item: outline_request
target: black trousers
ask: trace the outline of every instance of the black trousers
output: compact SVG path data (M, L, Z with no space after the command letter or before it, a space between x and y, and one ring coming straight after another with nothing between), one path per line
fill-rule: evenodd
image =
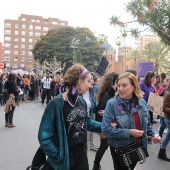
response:
M69 152L70 166L70 170L89 170L89 167L87 155L87 151L86 144L81 145L79 144L71 148L69 148ZM53 169L48 162L47 162L43 168L42 170L53 170Z
M149 111L150 119L150 120L153 125L153 112L151 111Z
M94 159L95 164L99 165L102 158L104 154L108 147L107 138L103 138L101 139L100 140L100 146L97 152L96 151L95 161Z
M116 148L110 147L112 157L114 165L114 170L129 170L128 167L122 167L120 162L116 154L114 149ZM133 164L130 166L131 170L135 170L134 169L137 163L135 164Z
M47 103L46 101L47 105L51 99L51 90L49 89L43 89L42 94L42 102L41 100L42 104L43 104L46 97L47 95Z
M15 109L16 108L12 106L12 110L7 113L5 113L5 121L11 123L13 123L13 116Z

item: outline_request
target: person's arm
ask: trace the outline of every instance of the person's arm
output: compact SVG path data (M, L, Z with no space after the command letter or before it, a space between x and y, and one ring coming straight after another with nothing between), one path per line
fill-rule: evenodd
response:
M170 114L170 95L169 94L165 94L164 96L163 107L163 112L167 114Z
M56 161L59 153L58 147L57 149L57 144L54 137L54 121L53 123L54 118L54 114L55 112L54 108L54 103L52 102L50 102L47 106L43 115L40 125L38 134L38 138L40 145L47 156L52 157L53 157Z
M125 140L130 137L130 129L123 129L119 128L116 126L117 127L112 127L111 124L112 123L116 122L114 114L115 114L112 104L112 100L109 100L106 105L106 106L103 117L102 126L102 130L103 134L109 138L112 138Z
M93 132L101 132L101 123L94 120L92 120L90 116L87 116L87 130Z

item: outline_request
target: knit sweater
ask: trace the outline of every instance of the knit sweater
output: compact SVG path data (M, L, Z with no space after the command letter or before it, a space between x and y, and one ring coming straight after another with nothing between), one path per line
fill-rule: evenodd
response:
M46 108L41 121L38 136L39 142L44 152L48 157L48 161L53 168L55 170L68 170L70 169L69 158L69 150L68 146L66 130L64 120L63 112L64 100L62 94L61 94L57 96L57 97L50 101ZM88 116L87 117L87 129L90 131L96 132L100 132L101 130L101 123L97 122L93 120ZM84 99L80 96L79 95L79 99L85 108L87 108Z

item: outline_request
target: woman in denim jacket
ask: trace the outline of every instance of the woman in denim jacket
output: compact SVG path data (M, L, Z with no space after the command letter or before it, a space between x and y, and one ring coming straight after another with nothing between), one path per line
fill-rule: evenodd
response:
M127 72L118 77L116 82L118 90L118 95L114 98L108 101L105 109L102 124L102 131L105 136L107 136L110 147L115 170L130 170L127 168L122 167L120 162L115 152L115 148L119 148L133 143L144 135L148 135L153 137L153 142L158 143L161 139L155 132L149 120L149 115L146 102L142 98L144 93L140 89L137 79L132 73L127 73ZM147 148L147 138L144 138L144 144ZM129 168L134 169L137 163L131 165ZM117 122L117 126L112 126L112 122L113 123Z

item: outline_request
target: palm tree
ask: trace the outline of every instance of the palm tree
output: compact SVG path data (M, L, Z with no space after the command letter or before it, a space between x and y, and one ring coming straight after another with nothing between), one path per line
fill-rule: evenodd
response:
M146 57L144 57L140 49L136 48L137 49L134 49L130 52L132 53L129 53L126 59L128 61L132 61L133 65L133 70L134 68L137 72L139 62L141 62L146 61Z
M143 50L143 54L147 57L147 59L150 61L154 62L154 66L155 70L158 69L158 71L163 72L163 71L166 72L170 70L170 57L169 53L170 51L170 47L165 45L160 42L155 42L157 43L151 43L147 44L147 47L146 45L144 52Z

